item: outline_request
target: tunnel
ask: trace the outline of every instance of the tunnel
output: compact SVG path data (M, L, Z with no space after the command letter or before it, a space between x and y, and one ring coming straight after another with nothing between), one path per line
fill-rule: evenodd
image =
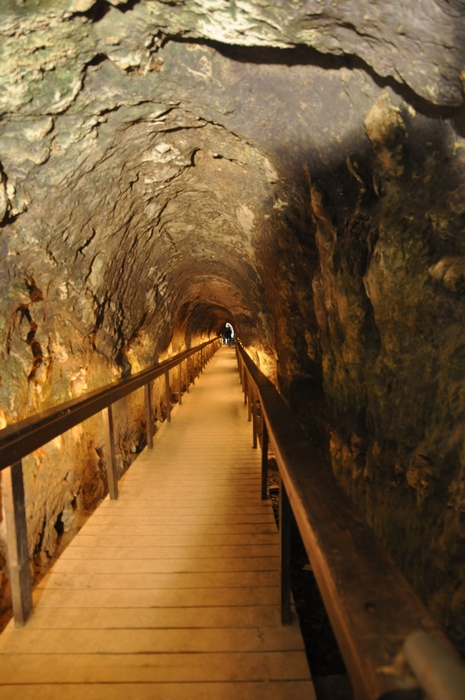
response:
M465 20L462 0L370 0L313 0L249 2L245 0L3 0L1 8L0 149L1 340L0 428L140 370L219 334L228 322L257 366L270 378L343 487L435 618L460 650L465 652L465 114L463 104ZM101 461L102 437L95 422L90 420L31 455L24 463L30 555L36 569L46 568L63 533L73 529L106 493ZM142 410L134 399L133 410L117 415L117 469L123 473L143 443ZM10 609L4 518L0 522L0 613Z

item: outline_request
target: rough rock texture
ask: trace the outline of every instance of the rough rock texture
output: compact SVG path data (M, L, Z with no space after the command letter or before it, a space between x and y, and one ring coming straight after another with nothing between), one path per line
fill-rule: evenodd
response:
M304 0L292 2L199 1L106 3L102 0L8 1L3 3L0 33L0 351L2 355L0 394L1 426L145 366L213 334L229 319L266 372L272 376L312 437L323 442L338 477L434 613L460 646L465 640L464 536L465 510L464 238L464 113L461 81L465 47L464 3L423 0L420 14L417 3ZM30 457L25 466L31 553L52 556L59 533L104 495L103 438L98 417ZM118 467L122 472L142 445L142 396L136 396L117 409ZM161 391L155 388L158 417L163 418Z

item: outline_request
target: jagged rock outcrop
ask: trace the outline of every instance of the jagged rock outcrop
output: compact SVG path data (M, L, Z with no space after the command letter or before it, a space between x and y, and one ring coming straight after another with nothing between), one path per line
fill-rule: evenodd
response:
M7 1L0 31L0 237L2 273L0 277L1 421L5 424L112 380L218 330L229 319L262 365L275 379L311 436L327 445L337 475L432 610L459 643L465 636L465 592L463 580L465 374L463 370L464 326L464 119L462 85L465 43L463 3L424 0L420 17L415 3L301 1L265 3L190 0L106 3L102 0L59 0L36 4ZM31 551L53 553L60 522L70 527L75 513L91 506L104 492L101 431L97 420L30 458L26 470ZM142 410L135 399L128 418L118 415L119 469L123 470L141 444Z

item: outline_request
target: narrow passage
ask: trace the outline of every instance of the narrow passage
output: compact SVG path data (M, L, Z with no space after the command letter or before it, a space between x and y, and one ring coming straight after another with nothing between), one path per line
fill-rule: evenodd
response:
M156 436L153 450L144 450L121 480L119 501L104 500L35 591L36 612L24 629L14 629L12 621L0 638L0 697L4 700L45 700L65 697L69 700L259 700L314 700L314 695L299 626L283 627L279 623L278 536L270 503L260 501L260 451L252 449L251 428L242 399L234 350L223 346L173 413L172 423L165 423Z

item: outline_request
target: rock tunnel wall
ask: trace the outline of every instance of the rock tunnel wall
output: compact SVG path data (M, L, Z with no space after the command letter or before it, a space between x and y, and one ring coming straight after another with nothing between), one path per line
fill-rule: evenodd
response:
M107 3L102 0L25 0L22 4L7 0L2 9L0 109L1 380L0 403L4 425L136 370L213 334L228 319L296 412L309 435L324 446L335 473L434 614L460 646L465 639L464 475L465 373L464 115L462 85L465 44L464 3L424 0L420 13L416 2L311 1L261 3L194 0ZM30 551L53 553L57 518L71 522L74 511L91 507L103 494L100 426L95 422L69 435L26 463ZM118 427L121 471L141 445L143 420L139 401Z

